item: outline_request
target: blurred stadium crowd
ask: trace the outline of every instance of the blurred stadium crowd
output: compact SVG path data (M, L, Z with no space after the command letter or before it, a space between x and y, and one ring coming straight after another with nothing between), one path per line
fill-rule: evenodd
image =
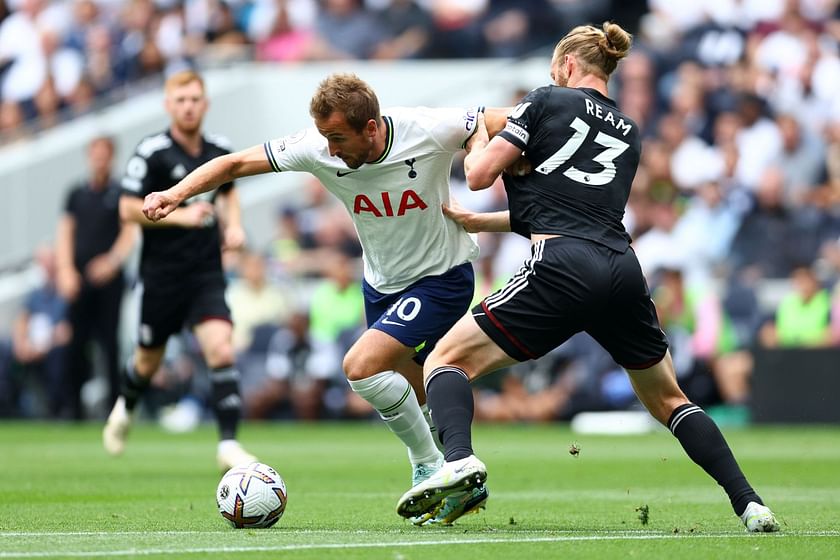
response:
M624 219L670 340L680 381L691 400L740 421L748 401L756 347L840 347L840 78L840 8L837 0L653 0L646 2L551 0L289 0L156 2L7 0L5 16L0 1L0 63L4 73L0 130L5 141L24 130L30 118L47 127L61 110L66 116L84 112L98 98L121 92L143 77L201 62L203 58L291 61L344 58L440 58L544 54L573 24L613 19L635 31L635 47L610 85L612 98L643 129L645 147ZM247 414L254 418L338 418L370 416L371 411L348 390L341 371L341 355L364 326L358 242L346 212L316 183L307 183L305 204L278 208L273 242L225 257L230 277L229 291ZM476 418L489 420L540 421L567 419L578 411L623 409L637 402L624 372L588 337L580 334L546 357L490 376L476 385ZM11 340L0 351L0 411L9 416L68 416L62 394L49 395L62 375L60 354L69 337L55 286L49 282L25 304ZM186 335L173 347L150 410L164 407L163 421L174 430L192 426L202 415L203 377L194 342ZM499 287L516 271L527 254L528 241L511 234L481 234L476 299ZM464 204L478 210L504 209L507 201L501 184L478 195L465 189L460 160L454 163L452 193ZM55 277L49 249L38 255L49 278ZM21 351L35 335L41 342L34 356ZM103 414L91 396L86 414ZM510 92L512 105L526 92Z
M99 101L128 96L143 80L190 66L248 60L295 62L317 60L362 59L453 58L520 56L553 41L558 30L592 19L607 18L611 2L607 0L574 1L560 0L67 0L0 0L0 74L4 74L0 100L0 132L7 142L28 129L24 125L43 127L90 110Z

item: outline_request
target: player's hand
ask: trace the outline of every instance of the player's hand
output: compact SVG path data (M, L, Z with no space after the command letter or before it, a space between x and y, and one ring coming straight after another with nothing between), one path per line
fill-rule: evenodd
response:
M244 246L246 238L244 230L241 226L227 226L224 230L222 249L225 250L239 250Z
M442 209L444 215L461 225L467 232L474 233L478 231L474 226L472 218L475 216L475 213L463 207L452 197L449 205L443 204Z
M516 161L503 170L505 171L503 172L515 177L522 176L529 174L532 170L532 166L529 160L523 155Z
M178 207L181 201L177 199L166 191L162 192L153 192L146 196L144 200L143 211L144 215L151 221L159 221L167 216Z
M479 150L483 149L489 141L489 135L486 126L484 112L478 112L476 119L476 130L468 140L465 146L467 152L471 152L476 149Z
M97 286L102 286L106 284L115 277L120 267L119 263L114 260L109 254L103 253L91 259L85 269L85 276L92 285Z
M61 268L57 273L56 284L57 290L60 296L68 302L74 302L81 288L81 276L74 267Z
M183 221L185 227L198 228L210 227L216 224L215 209L214 205L206 201L200 200L190 204L182 209L181 217L178 219Z

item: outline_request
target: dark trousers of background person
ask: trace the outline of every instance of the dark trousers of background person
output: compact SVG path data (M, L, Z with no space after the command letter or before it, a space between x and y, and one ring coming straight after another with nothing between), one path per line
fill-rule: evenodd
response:
M27 418L58 417L65 398L63 383L65 376L66 346L56 347L49 351L41 360L24 364L17 362L12 354L11 343L7 340L0 340L0 418Z
M86 285L81 289L78 298L68 307L68 318L73 330L72 339L67 350L66 391L66 417L82 420L84 414L81 398L81 388L92 374L91 349L91 342L96 341L102 351L108 382L108 396L107 409L111 408L118 395L120 379L119 332L120 314L124 289L124 277L120 275L107 284L99 287Z

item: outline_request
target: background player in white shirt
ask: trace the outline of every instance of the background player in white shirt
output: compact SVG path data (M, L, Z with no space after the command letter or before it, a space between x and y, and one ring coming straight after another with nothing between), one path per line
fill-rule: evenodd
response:
M474 239L458 224L443 215L441 206L449 203L449 174L454 154L463 148L474 132L478 112L484 109L393 109L381 115L377 96L365 82L351 74L332 74L320 84L309 104L315 127L207 162L168 190L147 195L143 211L150 220L163 219L188 198L237 178L270 172L305 171L314 175L343 202L352 218L363 248L365 309L369 328L345 355L343 367L352 388L378 411L388 426L407 446L415 483L424 480L442 464L422 386L422 362L440 338L468 308L473 295L473 274L470 262L479 255ZM430 522L450 523L463 514L478 509L487 500L487 489L483 487L450 498L439 513L413 520L417 523ZM504 128L507 109L485 110L485 119L490 135Z

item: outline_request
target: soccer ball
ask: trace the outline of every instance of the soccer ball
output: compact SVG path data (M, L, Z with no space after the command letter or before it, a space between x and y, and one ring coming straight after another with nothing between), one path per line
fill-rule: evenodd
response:
M262 463L255 462L236 466L224 474L217 488L216 495L217 506L222 516L235 528L267 528L273 526L283 514L287 503L286 485L281 476L271 467Z

